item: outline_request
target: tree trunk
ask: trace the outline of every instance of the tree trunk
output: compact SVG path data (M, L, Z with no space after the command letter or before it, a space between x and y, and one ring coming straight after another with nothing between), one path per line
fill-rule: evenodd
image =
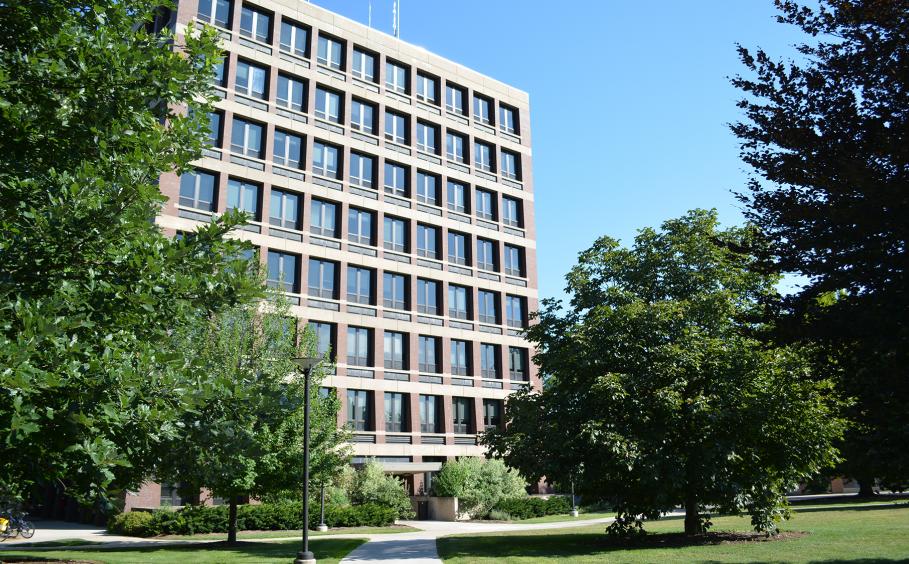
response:
M698 504L696 495L692 492L686 493L685 508L684 533L689 536L699 534L702 532L698 509Z
M232 494L229 498L229 514L228 533L227 544L235 544L237 541L237 529L238 517L237 513L238 503L238 496Z
M859 488L858 497L871 497L875 495L873 488L874 480L870 478L866 479L859 479Z

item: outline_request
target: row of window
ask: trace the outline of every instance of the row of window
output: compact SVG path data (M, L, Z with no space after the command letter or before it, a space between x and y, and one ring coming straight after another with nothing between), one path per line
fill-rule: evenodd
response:
M345 73L349 63L351 75L358 79L379 84L380 54L355 45L348 59L346 40L319 32L317 42L317 64ZM411 83L411 68L406 64L386 58L384 68L384 84L386 91L408 96L415 92L417 100L441 107L441 78L419 70L415 73L416 88ZM273 30L274 14L244 3L241 10L239 35L264 43L273 44ZM278 45L281 51L305 58L310 58L311 27L282 17ZM230 29L233 4L232 0L200 0L197 16L200 20ZM467 100L469 91L461 85L445 80L445 107L447 111L464 116L468 115ZM472 113L474 121L490 126L495 126L495 101L489 97L474 92L473 96ZM518 109L503 103L498 103L498 126L502 131L517 135L519 131Z
M428 395L418 395L419 414L411 414L409 393L383 392L384 429L387 432L409 432L412 428L412 417L419 417L419 429L421 433L444 433L443 414L444 396ZM502 401L495 399L482 399L482 412L475 417L475 399L465 397L451 397L451 413L454 434L472 434L500 426L502 421ZM347 389L347 422L354 431L374 431L374 397L378 392L363 390ZM323 393L332 393L329 389L323 388Z

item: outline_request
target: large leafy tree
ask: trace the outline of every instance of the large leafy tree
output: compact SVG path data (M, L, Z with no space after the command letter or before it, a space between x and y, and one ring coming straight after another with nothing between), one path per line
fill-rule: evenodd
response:
M90 499L102 495L113 481L135 487L153 465L157 446L176 432L176 416L197 397L180 370L180 356L167 346L171 329L190 319L257 296L257 282L247 275L244 261L232 260L246 245L224 237L243 218L231 214L199 230L191 239L171 240L152 222L164 200L156 184L161 173L184 168L201 153L204 115L218 42L210 31L179 39L145 26L163 3L159 0L44 1L9 0L0 4L0 222L0 460L0 495L18 497L37 484L54 484L75 497ZM194 119L175 110L184 102L196 110Z
M799 62L781 62L762 50L738 49L749 74L732 81L746 96L739 104L747 119L731 127L741 141L743 159L755 170L749 191L741 197L748 205L748 219L760 228L768 240L762 268L801 274L807 281L801 290L782 302L779 338L786 342L810 341L822 350L819 360L838 370L843 391L857 399L850 415L857 425L849 432L844 450L848 473L858 478L867 493L876 477L895 485L909 485L909 365L909 169L909 2L902 0L822 0L811 9L793 1L777 0L780 23L795 25L807 34Z
M837 460L833 442L843 431L829 381L809 372L808 365L796 350L765 347L754 335L765 329L758 323L764 298L773 293L777 278L752 271L753 256L741 251L751 237L748 228L719 229L715 212L697 211L664 223L661 230L641 229L631 248L622 248L616 240L604 236L582 254L567 278L570 304L547 300L539 314L539 323L528 329L529 339L539 347L535 360L547 376L542 393L522 390L507 399L505 429L488 432L483 441L527 478L576 476L585 499L608 500L619 514L611 531L626 533L641 527L641 518L654 519L680 505L685 509L685 533L702 533L709 525L708 511L748 512L756 529L772 532L784 509L784 493L798 482Z

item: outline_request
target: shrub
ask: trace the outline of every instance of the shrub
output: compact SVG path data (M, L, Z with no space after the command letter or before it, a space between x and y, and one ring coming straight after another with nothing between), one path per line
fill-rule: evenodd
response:
M385 526L392 525L398 516L398 511L393 508L376 504L363 504L365 505L330 507L326 512L326 522L330 527ZM318 521L318 515L315 520L310 519L313 527Z
M517 472L509 468L500 460L495 459L489 460L471 457L445 463L436 479L433 489L436 495L459 497L459 510L464 513L468 513L475 517L485 517L500 500L526 497L525 482Z
M487 519L497 521L508 521L515 520L513 516L507 513L493 509L488 513Z
M527 519L541 517L549 515L566 514L571 511L571 503L569 497L559 496L553 496L547 499L532 497L505 499L498 502L494 507L494 511L490 512L490 519L493 512L509 514L515 520Z
M394 476L385 473L381 465L374 460L370 460L357 472L353 485L353 490L350 497L354 504L375 504L389 507L395 510L397 518L406 519L412 518L415 514L409 497L400 480Z
M148 529L149 525L153 518L152 512L137 512L122 513L112 516L108 522L107 528L109 532L120 535L144 537L149 536Z

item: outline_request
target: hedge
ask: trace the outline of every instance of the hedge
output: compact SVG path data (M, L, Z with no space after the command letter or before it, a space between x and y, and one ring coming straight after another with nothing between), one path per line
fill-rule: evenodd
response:
M162 510L151 512L133 512L116 515L108 523L109 533L145 537L170 534L185 535L212 533L226 533L228 529L228 506L188 506L176 511ZM242 505L238 507L238 530L289 530L302 528L302 502L281 502L256 505ZM331 527L386 526L393 524L397 516L396 509L374 504L366 504L354 506L326 506L325 523ZM310 527L314 528L319 522L319 506L310 505Z
M513 519L517 520L541 517L549 515L566 514L570 512L572 508L570 498L562 496L553 496L547 499L536 497L512 498L499 501L493 508L493 512L508 514Z

